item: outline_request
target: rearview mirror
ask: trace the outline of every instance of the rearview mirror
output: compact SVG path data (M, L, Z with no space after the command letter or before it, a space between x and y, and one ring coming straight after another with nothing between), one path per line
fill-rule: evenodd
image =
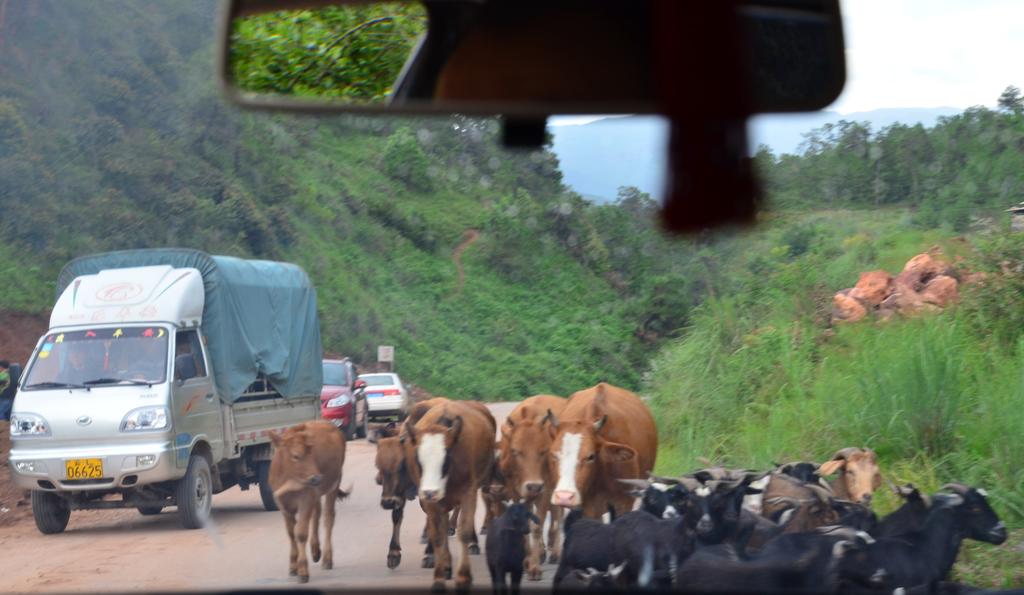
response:
M705 93L716 81L707 79L708 68L698 68L702 73L681 71L696 59L713 65L720 54L738 53L751 113L816 110L835 100L845 81L844 47L838 0L721 0L730 10L710 9L700 2L678 5L676 0L435 0L390 2L341 0L227 0L221 29L221 78L230 99L250 107L374 112L500 114L528 117L578 113L663 113L665 86L683 82L688 93ZM734 40L687 34L703 29L707 19L725 19ZM683 56L666 56L666 47Z

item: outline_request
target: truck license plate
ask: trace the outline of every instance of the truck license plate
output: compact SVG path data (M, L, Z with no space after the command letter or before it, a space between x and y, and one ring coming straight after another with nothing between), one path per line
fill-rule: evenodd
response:
M66 473L67 479L97 479L103 477L103 473L102 460L98 458L92 458L88 459L73 459L65 461Z

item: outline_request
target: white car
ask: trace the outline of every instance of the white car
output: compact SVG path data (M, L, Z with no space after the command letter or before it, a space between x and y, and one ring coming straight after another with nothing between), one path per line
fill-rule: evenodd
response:
M409 409L409 393L397 374L393 373L370 373L360 375L359 379L366 381L365 393L370 418L396 417L400 421L404 419Z

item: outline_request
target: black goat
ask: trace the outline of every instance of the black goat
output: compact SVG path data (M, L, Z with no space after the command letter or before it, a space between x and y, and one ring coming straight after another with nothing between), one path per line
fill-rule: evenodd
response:
M963 539L967 538L999 545L1008 538L1005 526L988 504L984 491L957 484L947 484L944 489L953 490L954 494L936 494L931 497L932 505L922 528L918 531L879 539L868 548L874 560L885 567L889 575L887 586L893 588L926 585L947 579L958 554Z
M784 464L775 464L777 472L794 478L806 483L820 483L821 478L818 474L819 465L815 463L805 462L795 462Z
M486 540L486 559L492 582L492 587L495 593L507 592L509 586L506 582L506 577L510 580L512 593L518 593L524 568L524 560L526 556L526 536L530 533L530 520L539 524L539 519L531 513L525 504L517 503L508 506L504 512L492 521L492 526Z
M612 564L612 546L614 534L611 526L596 519L583 518L581 510L573 510L564 518L563 525L565 533L562 556L553 579L553 587L559 591L561 581L575 570L609 568Z
M904 503L896 510L883 518L869 532L874 538L890 537L917 531L923 527L931 506L931 497L922 494L913 484L906 484L905 486L893 488L897 495L904 499Z
M595 568L581 569L576 569L563 578L559 585L559 590L572 591L593 591L602 592L629 589L625 577L625 563L617 566L611 566L605 571L599 571Z
M636 510L621 516L612 523L613 535L613 562L617 564L625 563L627 583L631 586L670 588L677 569L695 549L695 537L682 518L660 519L644 510Z
M683 515L683 507L681 503L685 501L686 495L685 488L678 483L672 483L660 481L652 481L632 479L620 479L619 481L631 487L630 493L640 499L640 505L639 509L648 512L658 518L674 518Z
M718 547L700 550L688 559L679 570L676 583L682 590L690 592L714 592L718 591L771 593L776 592L837 592L844 580L855 580L859 583L868 583L885 577L876 564L866 553L867 542L858 535L850 539L826 539L806 547L774 551L760 554L750 560L742 560L728 555L728 551L718 551Z

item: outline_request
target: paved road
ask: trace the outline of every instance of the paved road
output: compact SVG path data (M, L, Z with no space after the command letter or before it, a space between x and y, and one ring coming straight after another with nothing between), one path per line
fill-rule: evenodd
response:
M257 491L234 488L214 497L213 526L191 532L179 528L174 508L156 517L143 517L133 510L101 511L76 511L65 534L41 536L32 523L0 529L0 591L108 592L112 590L258 589L299 587L287 574L288 548L281 513L263 511ZM425 517L416 502L409 502L402 530L403 559L399 569L387 570L385 561L391 530L390 513L379 508L380 488L374 483L374 446L361 439L349 444L342 486L353 485L352 497L339 504L334 534L335 544L334 569L325 571L318 565L311 565L310 588L429 588L433 571L419 568L422 547L418 541ZM475 587L489 587L489 577L482 554L471 559ZM523 586L549 588L555 566L546 565L545 580ZM492 404L491 408L500 423L514 404ZM483 515L481 504L477 527Z

